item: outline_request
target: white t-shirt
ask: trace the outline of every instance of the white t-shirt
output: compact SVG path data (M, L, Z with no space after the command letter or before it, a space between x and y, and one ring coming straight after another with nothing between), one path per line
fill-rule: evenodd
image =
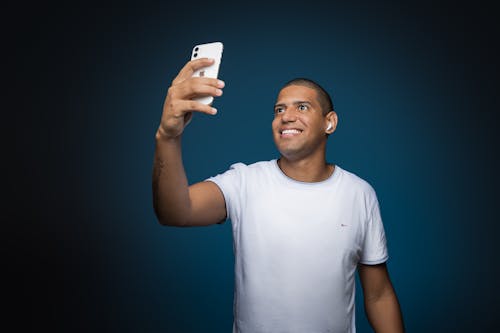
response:
M355 274L358 263L377 264L385 262L388 258L385 235L375 191L368 183L357 176L336 166L332 175L326 180L314 183L300 182L287 177L280 169L275 159L247 165L237 163L224 173L208 179L218 185L224 195L228 217L232 223L235 260L234 333L325 333L355 333Z

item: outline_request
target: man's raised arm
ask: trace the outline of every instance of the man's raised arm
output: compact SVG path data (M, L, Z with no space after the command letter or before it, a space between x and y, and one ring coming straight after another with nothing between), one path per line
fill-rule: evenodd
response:
M198 226L209 225L221 222L226 218L225 201L220 189L212 182L202 182L189 186L182 160L181 139L184 129L191 119L193 111L214 115L217 111L210 106L192 100L192 98L202 96L221 96L224 84L221 80L210 78L192 78L193 71L212 64L213 60L205 59L198 59L187 63L173 81L168 91L164 104L161 122L156 134L156 144L153 169L153 204L156 215L161 224L175 226Z

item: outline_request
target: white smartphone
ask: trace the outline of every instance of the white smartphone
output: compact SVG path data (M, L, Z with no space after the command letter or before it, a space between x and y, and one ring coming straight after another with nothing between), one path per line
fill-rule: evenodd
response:
M193 77L204 77L217 78L222 57L223 47L223 43L219 42L210 42L212 43L199 44L194 46L192 50L191 60L202 58L212 58L216 61L210 66L199 69L193 73ZM212 96L204 96L197 98L193 99L202 103L206 104L210 104L214 101Z

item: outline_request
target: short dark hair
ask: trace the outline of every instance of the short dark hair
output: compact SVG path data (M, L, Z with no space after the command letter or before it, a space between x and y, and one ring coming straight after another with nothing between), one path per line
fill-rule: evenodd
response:
M286 83L281 89L283 89L289 86L294 85L304 86L315 90L317 94L318 101L322 109L323 115L325 115L329 112L334 110L333 102L330 96L326 90L320 85L316 82L310 79L304 78L294 78Z

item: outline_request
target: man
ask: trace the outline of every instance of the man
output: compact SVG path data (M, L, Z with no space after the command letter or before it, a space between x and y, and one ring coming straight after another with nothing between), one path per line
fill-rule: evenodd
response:
M355 273L357 268L363 289L366 313L369 321L376 332L404 332L403 322L399 304L385 264L388 258L384 231L375 192L367 182L335 165L326 163L326 145L328 136L335 131L338 120L328 93L312 81L305 79L292 80L282 88L277 98L272 126L274 141L281 155L278 160L259 162L247 166L241 163L234 164L227 172L189 186L181 159L181 135L193 112L215 115L216 109L191 100L200 96L221 96L224 82L209 78L192 78L193 71L212 64L211 59L199 59L187 63L174 80L167 93L160 125L156 135L156 147L153 174L153 195L155 212L161 224L175 226L207 226L231 219L235 254L235 291L233 332L301 332L355 332Z

